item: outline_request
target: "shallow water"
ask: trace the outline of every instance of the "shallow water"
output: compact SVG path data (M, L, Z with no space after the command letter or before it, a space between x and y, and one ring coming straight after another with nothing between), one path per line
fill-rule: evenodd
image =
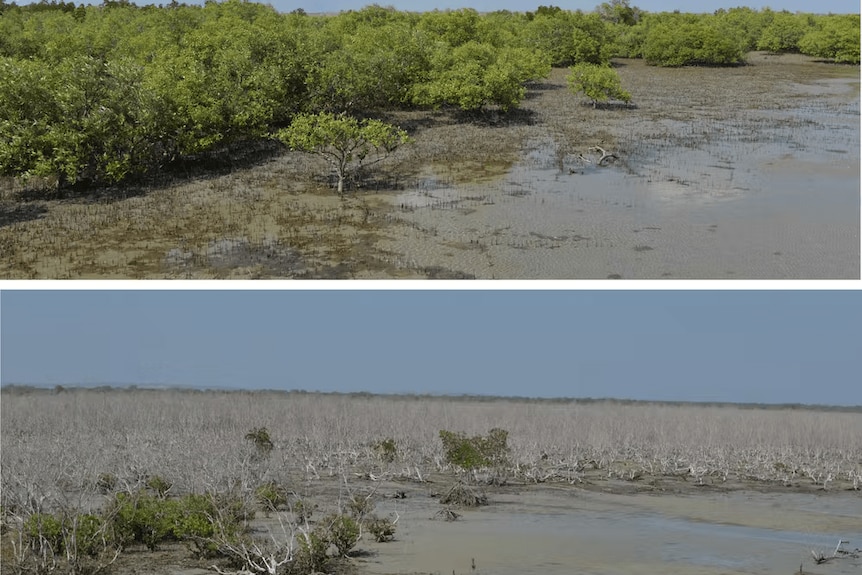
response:
M627 496L565 491L493 496L491 506L465 513L461 520L450 523L429 519L440 506L434 500L408 500L399 503L400 520L397 541L373 545L373 556L361 560L363 573L467 573L509 575L529 573L560 574L583 573L609 574L638 573L796 573L802 563L807 573L858 574L862 568L861 559L842 559L814 566L810 550L831 554L839 539L850 540L850 548L862 546L862 499L856 494L830 495L829 500L838 501L840 509L831 522L816 521L809 525L805 520L823 512L806 510L811 496L773 493L761 499L760 494L706 494L689 497L639 495Z
M741 109L726 117L705 114L693 122L633 115L629 133L618 139L619 161L603 167L578 159L577 155L557 153L559 144L551 137L530 141L522 159L497 181L447 185L443 175L429 170L421 184L392 198L406 230L387 239L380 246L402 254L406 265L439 266L485 278L859 278L860 168L858 79L830 79L808 84L791 84L781 107L772 109ZM594 162L599 155L587 153L583 155Z

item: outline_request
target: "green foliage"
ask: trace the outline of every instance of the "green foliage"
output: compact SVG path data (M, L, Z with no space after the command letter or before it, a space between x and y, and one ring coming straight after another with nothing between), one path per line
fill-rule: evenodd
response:
M458 47L470 42L478 41L478 29L480 17L476 10L469 8L464 9L441 11L435 10L431 12L423 13L417 25L417 29L426 32L432 37L441 41L452 47Z
M42 513L36 513L28 517L23 526L23 530L30 543L32 549L39 550L43 543L48 545L55 555L68 554L75 556L95 556L109 545L109 539L105 534L105 524L101 517L91 514L76 514L59 516Z
M355 519L347 515L339 514L332 514L322 519L318 527L323 530L321 537L337 548L338 554L345 557L358 541L361 533L360 525Z
M583 63L601 64L608 63L613 50L612 41L606 22L597 14L577 14L574 23L572 51L571 61L575 63Z
M508 432L502 429L496 428L490 430L487 436L475 436L469 439L463 432L453 432L442 429L439 433L445 455L446 461L465 470L471 470L505 464L508 456L508 448L507 444Z
M592 100L594 105L598 102L605 102L609 100L618 100L628 103L631 99L631 94L623 89L618 73L611 66L583 63L570 67L570 73L567 79L570 89L574 94L582 93Z
M373 450L377 457L381 459L384 463L391 463L395 461L397 454L397 446L396 441L392 438L386 438L377 442L373 446Z
M258 428L254 428L247 433L244 437L246 441L252 444L256 451L256 455L260 458L265 458L269 456L274 447L268 431L266 427L262 427Z
M352 495L347 503L346 508L352 518L361 521L371 513L375 505L374 497L370 496Z
M159 475L155 475L148 478L146 482L146 487L155 492L160 498L164 498L172 486L172 484Z
M310 67L306 82L308 93L307 106L313 111L343 112L355 112L403 105L409 102L409 90L415 80L425 74L429 66L425 35L416 31L407 22L393 22L373 27L365 24L358 26L352 34L340 34L331 39L328 45L321 46L321 54Z
M42 541L49 545L52 551L56 554L62 553L63 549L63 526L61 520L53 515L44 513L34 513L28 517L24 523L23 529L25 534L31 542L31 545L39 546Z
M600 16L604 20L614 24L619 24L627 26L633 26L638 23L642 12L639 8L630 6L629 0L610 0L610 2L604 2L597 7L596 11Z
M381 160L401 145L408 143L410 139L405 131L395 126L373 119L359 120L345 114L298 114L289 127L279 131L275 136L292 149L319 155L327 159L335 171L338 179L337 189L339 193L343 193L345 179L359 168L372 152L377 155L369 163L374 163Z
M116 489L118 480L115 475L108 473L101 473L96 481L96 489L102 494L107 494L111 493Z
M860 16L856 15L833 15L816 17L816 28L806 33L799 41L799 49L804 54L833 61L837 63L860 64Z
M726 27L722 19L715 16L699 16L684 14L662 14L660 18L651 18L648 31L643 46L643 56L648 64L673 67L688 65L731 65L745 62L745 39L734 36Z
M323 572L328 561L327 552L330 542L327 536L323 534L319 526L315 530L301 533L297 538L297 548L295 552L294 560L291 566L291 573L306 574Z
M0 57L0 131L7 135L0 143L0 173L25 178L32 176L56 176L61 183L92 182L115 182L134 174L157 159L160 154L151 141L153 121L147 94L141 93L142 69L129 60L102 61L89 56L72 56L55 65L36 60L17 60Z
M241 530L239 515L231 501L218 502L209 496L192 494L176 499L165 499L151 496L144 492L138 492L133 494L119 493L110 506L108 516L112 517L114 531L122 544L134 543L142 543L154 551L160 543L167 540L184 541L198 541L210 539L215 532L214 519L218 518L225 533L233 536Z
M525 45L539 52L552 66L563 66L572 62L574 51L574 22L570 13L558 9L553 13L539 12L524 26L523 35L523 41Z
M258 486L255 490L255 496L258 502L262 504L267 512L277 510L286 506L288 502L288 496L287 491L284 487L273 481L271 481Z
M782 12L774 15L770 24L764 28L757 43L757 49L775 53L799 51L799 42L808 29L807 17L801 15Z
M290 506L295 518L298 523L304 523L310 519L313 515L314 510L317 508L317 505L307 499L296 497Z
M385 542L392 541L394 538L396 530L396 526L394 522L388 518L382 518L372 515L366 521L367 528L377 542Z
M518 106L525 94L524 82L543 77L550 71L550 65L536 52L526 48L511 48L497 49L492 44L470 41L453 48L439 43L431 61L431 69L425 81L414 84L411 98L416 105L437 107L451 105L466 111L480 110L487 105L496 105L505 111Z

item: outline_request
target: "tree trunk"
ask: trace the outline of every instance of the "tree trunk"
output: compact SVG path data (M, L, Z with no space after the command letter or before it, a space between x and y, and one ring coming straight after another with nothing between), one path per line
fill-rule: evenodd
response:
M337 190L338 194L342 195L343 191L343 185L344 177L342 173L339 173L338 175Z

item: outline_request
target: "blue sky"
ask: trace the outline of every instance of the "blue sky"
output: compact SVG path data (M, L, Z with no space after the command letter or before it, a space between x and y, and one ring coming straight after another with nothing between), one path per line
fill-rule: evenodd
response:
M271 2L260 2L270 4L279 11L286 12L301 8L308 12L335 12L360 8L375 3L384 6L393 6L401 10L418 11L428 11L436 9L453 9L469 7L482 11L507 10L522 12L534 10L540 5L556 5L565 9L590 11L600 4L601 0L573 0L569 2L541 0L399 0L390 1L382 0L377 2L364 0L275 0ZM718 9L745 6L757 9L769 7L775 10L783 10L819 13L860 13L860 3L855 0L822 0L818 2L807 0L775 0L771 1L751 0L747 2L738 0L631 0L629 4L651 12L679 10L685 12L713 12ZM167 4L171 0L133 0L137 5L152 4ZM100 4L101 0L88 0L84 4ZM197 1L184 0L189 4L203 4L203 0ZM17 4L27 4L31 2L18 0ZM72 0L77 4L83 0Z
M542 397L608 397L637 399L862 405L862 292L820 291L291 291L27 291L0 293L0 378L4 384L138 384L401 393L485 394Z

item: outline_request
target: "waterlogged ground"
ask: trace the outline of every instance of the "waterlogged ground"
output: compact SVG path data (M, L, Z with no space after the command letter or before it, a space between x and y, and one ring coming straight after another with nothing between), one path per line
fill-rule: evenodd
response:
M212 168L165 176L170 183L97 191L85 196L53 198L0 185L0 276L4 278L601 278L794 278L831 279L860 277L860 67L828 64L804 56L751 53L748 67L656 69L634 59L615 62L624 86L632 93L634 106L595 109L566 89L566 69L555 69L545 82L531 86L521 109L505 117L490 112L477 119L449 111L398 112L384 118L409 129L415 143L399 151L342 199L327 186L324 161L267 143L242 149L239 162L233 152L212 157ZM620 156L600 167L595 145Z
M564 71L555 70L548 84L527 102L546 132L529 140L523 155L506 174L493 181L455 183L444 167L427 169L422 185L396 195L393 200L409 230L381 243L386 249L402 253L410 265L443 267L486 278L858 278L860 213L859 80L857 68L828 66L799 57L776 57L756 54L750 66L732 69L655 69L636 61L624 61L619 69L624 85L630 86L638 109L598 109L555 102L565 95ZM598 167L594 144L619 154L619 160Z
M370 544L373 556L361 559L361 573L376 574L438 573L513 575L528 574L662 574L795 573L803 563L804 573L859 574L862 559L846 558L815 566L810 550L830 555L839 539L862 543L862 499L857 494L841 493L826 496L809 494L733 492L680 495L616 494L565 488L529 488L516 492L492 495L490 506L465 512L460 521L450 522L429 519L441 507L437 501L418 498L384 504L400 513L398 540L387 544Z
M335 572L359 575L528 575L669 575L790 574L802 572L811 575L859 575L862 564L858 548L862 546L862 498L857 491L816 492L782 489L755 491L756 486L725 492L689 486L675 492L650 491L626 482L587 487L529 485L487 489L489 505L475 509L457 509L462 517L449 523L436 515L443 508L437 496L452 480L425 484L383 483L377 490L376 514L398 519L395 541L378 544L365 535L350 558L335 565ZM166 547L155 553L146 550L124 553L115 571L122 574L201 575L212 572L205 561L194 561L183 547ZM259 517L252 523L259 535L282 534L277 517ZM830 557L842 539L842 549L855 552L817 565L811 551ZM333 483L315 495L315 501L325 502L325 492L336 502L339 488ZM406 499L391 497L398 492L406 493ZM354 489L374 487L354 484Z

